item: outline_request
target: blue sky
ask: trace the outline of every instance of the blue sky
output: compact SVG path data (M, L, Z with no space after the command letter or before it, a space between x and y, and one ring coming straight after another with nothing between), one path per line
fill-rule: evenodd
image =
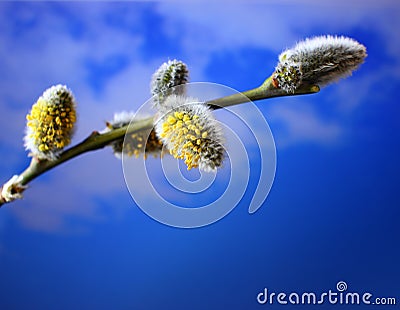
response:
M212 225L196 229L179 229L163 225L150 218L135 205L125 185L121 164L108 149L84 155L44 175L32 183L23 200L2 207L0 211L0 309L255 309L261 307L256 301L257 294L265 288L277 292L310 291L321 292L336 288L337 281L346 281L351 291L369 291L375 296L395 296L400 301L399 203L398 188L400 172L400 128L397 92L400 86L400 41L398 37L400 8L396 1L330 1L318 4L313 1L258 1L198 3L164 2L0 2L0 112L3 117L0 123L0 181L5 181L25 168L29 162L22 144L26 114L35 100L49 86L60 83L67 84L77 97L79 118L74 144L94 130L101 130L116 111L138 109L149 97L150 76L163 61L176 58L185 61L191 70L191 80L219 83L241 91L257 86L272 73L280 52L305 37L324 34L348 35L367 46L368 59L353 76L325 88L317 95L266 100L255 103L268 122L276 143L277 169L273 187L262 208L251 216L247 211L257 180L257 173L250 176L249 187L240 203L227 217ZM342 308L322 304L321 309ZM256 162L257 155L249 155ZM281 305L263 305L277 308Z

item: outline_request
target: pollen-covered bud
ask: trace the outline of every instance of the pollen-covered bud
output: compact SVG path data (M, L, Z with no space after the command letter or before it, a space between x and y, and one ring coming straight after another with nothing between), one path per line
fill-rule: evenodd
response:
M162 103L168 95L174 94L179 95L184 94L185 90L183 86L181 87L175 87L187 83L189 79L189 72L186 64L181 61L175 60L170 60L162 64L153 75L152 78L150 87L151 89L151 95L155 97L155 105Z
M70 144L71 139L74 132L74 125L76 121L76 106L72 92L66 86L58 85L47 89L32 107L31 111L27 116L27 127L24 139L26 149L30 151L30 155L41 159L54 160L63 148Z
M199 167L202 171L210 171L214 170L222 164L225 154L223 146L224 139L221 128L207 105L195 98L182 96L172 95L167 97L162 107L159 111L160 116L156 123L155 129L157 134L161 139L171 154L176 158L183 159L187 166L188 170Z
M273 75L273 82L275 87L280 88L284 90L289 93L289 92L293 93L298 87L301 83L302 79L302 74L300 64L295 62L289 61L283 61L278 63L278 64Z
M120 139L113 142L111 144L114 154L117 158L121 158L123 153L128 156L135 156L137 159L142 153L146 159L148 155L152 155L156 158L162 151L162 142L158 138L154 130L149 131L147 130L134 133L126 134L124 139ZM102 132L107 132L111 130L123 127L128 125L134 117L136 113L130 112L122 112L120 113L116 113L113 120L107 123L107 128Z
M326 85L348 76L362 64L367 55L365 46L350 38L342 36L331 36L329 35L310 38L300 42L294 47L283 52L279 57L280 63L296 63L300 65L302 76L302 82L311 84ZM283 65L278 64L277 68Z
M0 189L0 202L11 202L17 199L22 199L22 193L26 188L26 186L21 185L21 180L22 180L21 176L17 175L14 175L11 179L4 184Z

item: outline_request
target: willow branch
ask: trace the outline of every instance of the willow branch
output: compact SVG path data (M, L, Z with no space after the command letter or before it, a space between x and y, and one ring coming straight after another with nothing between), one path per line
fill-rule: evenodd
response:
M125 126L102 133L95 131L84 140L76 145L64 151L54 160L39 160L33 157L28 168L21 173L18 177L18 182L13 185L12 191L21 192L25 190L27 184L37 177L69 160L70 160L84 153L96 150L101 149L113 142L124 138L126 134L152 129L154 124L154 117L150 117L138 121L130 125ZM319 86L306 84L302 85L292 93L287 92L274 86L270 77L260 86L256 88L229 96L223 97L206 102L212 109L217 109L247 102L254 101L276 97L291 96L295 95L310 94L319 92ZM0 189L0 207L9 201L2 195Z

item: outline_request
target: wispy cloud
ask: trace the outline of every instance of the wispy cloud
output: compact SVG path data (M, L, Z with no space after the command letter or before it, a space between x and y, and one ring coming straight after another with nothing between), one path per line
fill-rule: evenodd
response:
M136 33L110 25L109 16L113 14L112 6L105 4L65 4L45 6L40 3L34 4L18 4L18 10L12 5L2 7L3 18L0 27L0 34L3 43L0 47L0 60L2 70L8 79L3 79L0 88L0 111L7 116L7 121L0 124L0 131L7 134L1 136L1 149L7 149L7 153L16 152L23 154L22 139L25 122L25 114L44 89L56 83L65 83L72 88L78 102L78 128L74 142L81 140L93 130L100 130L104 128L104 121L112 118L113 113L121 109L136 110L149 96L149 81L154 63L141 63L138 47L144 39L139 30ZM74 228L69 218L98 221L102 216L102 212L94 197L104 197L120 192L126 193L120 162L106 150L101 154L90 154L89 162L83 157L68 164L70 167L60 167L49 175L35 181L27 192L23 201L11 211L22 225L30 229L46 231L63 231ZM106 71L110 61L116 55L121 55L128 60L115 72L102 78L101 90L94 89L92 84L102 72ZM4 150L2 164L14 167L16 173L21 169L14 160L19 156L8 156ZM129 15L134 23L136 14L134 8ZM85 9L85 18L81 18L81 9ZM12 12L11 20L4 17ZM90 63L99 64L94 69ZM2 175L5 181L10 175ZM17 36L15 30L20 32Z
M355 28L373 29L383 37L389 54L397 56L400 49L395 31L386 23L382 21L383 15L376 16L376 10L385 10L385 6L378 6L369 1L349 11L343 1L309 5L310 1L267 4L260 2L250 4L244 3L227 5L221 2L207 4L163 3L140 4L129 2L124 4L108 3L66 3L48 4L40 3L0 4L0 66L3 76L0 86L0 113L7 116L7 122L0 122L0 132L8 133L1 136L0 149L8 148L9 152L22 152L24 117L30 106L45 88L57 83L65 83L72 88L78 102L78 129L74 142L81 140L95 129L102 129L106 120L119 110L136 110L149 96L149 81L152 73L160 64L169 50L171 59L181 55L193 70L192 76L196 81L208 79L206 70L212 56L215 52L251 46L265 49L276 54L296 41L317 31L326 31L345 34ZM67 167L58 169L49 176L35 181L24 200L11 211L22 225L31 229L47 231L60 231L73 229L68 218L97 221L102 219L102 209L93 197L105 197L119 193L127 195L119 162L106 150L100 155L91 154L75 160ZM319 109L301 99L297 106L293 104L276 105L267 110L267 118L273 126L279 126L279 131L274 131L279 147L294 145L301 143L335 144L346 131L339 120L327 119ZM334 98L338 104L337 113L351 113L363 100L375 81L357 78L335 86ZM2 152L2 164L20 169L21 162ZM145 13L157 18L157 27L150 23L145 24ZM353 89L362 89L349 99L348 92ZM169 49L162 45L148 46L157 42L176 47ZM346 109L339 103L346 101L353 108ZM387 9L392 2L384 0ZM388 72L382 70L377 73L382 76ZM7 174L1 175L4 180L11 177ZM160 49L161 53L154 53L151 49ZM330 100L320 93L321 100ZM393 27L400 22L393 19Z
M360 75L329 87L336 91L322 90L318 96L320 101L331 102L338 119L328 123L320 109L308 104L306 108L295 108L291 105L279 106L268 111L274 121L279 120L281 132L274 133L281 139L280 147L311 141L324 145L338 142L337 137L346 132L345 124L340 121L341 117L355 110L374 89L374 83L387 79L396 78L400 62L396 60L400 46L397 32L392 29L400 27L398 17L399 7L395 1L384 1L378 4L374 1L326 1L319 3L312 1L290 1L277 1L267 4L259 1L243 2L228 6L217 2L204 8L200 3L185 6L161 5L158 10L166 16L177 26L185 30L184 48L190 55L196 55L195 60L198 69L206 67L211 55L216 52L231 50L237 52L242 47L260 47L277 54L283 49L291 46L297 41L309 36L325 33L348 35L350 33L359 34L366 39L368 33L378 37L382 44L379 54L387 58L390 54L394 58L390 73L388 68L375 68L373 75L364 76L372 67L361 66ZM306 105L302 98L298 105ZM293 102L293 99L285 99L286 102ZM377 56L372 54L370 58ZM367 58L367 63L371 60Z
M312 143L322 145L333 145L338 143L340 137L343 133L343 130L338 121L328 120L324 120L316 113L312 107L303 102L296 106L286 104L276 105L268 110L268 115L267 117L273 127L275 127L274 134L275 135L278 148L296 145L300 143Z
M92 221L104 221L105 213L98 201L103 200L122 192L126 195L126 191L120 162L105 152L91 154L62 166L40 179L36 180L25 194L24 200L16 202L12 212L24 227L35 230L51 232L82 232L83 227L79 226L79 222ZM121 209L117 200L111 205L116 215ZM79 219L78 224L69 220L72 218Z

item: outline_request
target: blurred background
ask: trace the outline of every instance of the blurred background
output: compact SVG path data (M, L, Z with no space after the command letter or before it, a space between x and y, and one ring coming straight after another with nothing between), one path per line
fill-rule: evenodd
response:
M325 88L317 95L281 98L256 102L269 124L275 139L277 154L277 171L272 189L262 208L251 216L247 210L253 192L247 191L239 205L221 221L202 228L192 229L173 228L154 221L137 207L126 189L121 164L108 149L84 155L63 165L33 181L21 200L0 208L0 309L259 309L256 297L265 288L272 292L324 292L335 289L338 281L345 281L352 292L371 292L374 297L396 297L400 303L399 197L400 171L400 125L397 92L400 87L400 8L397 1L286 1L258 1L193 3L173 2L0 2L0 184L21 171L30 163L22 142L27 114L31 106L47 87L59 83L68 85L77 97L79 118L74 144L94 130L101 130L116 111L138 109L149 97L150 77L163 61L177 58L187 63L191 71L191 80L220 83L241 91L257 86L272 73L280 52L306 37L324 34L347 35L367 46L367 60L353 76ZM343 308L347 306L323 304L320 309ZM275 304L264 307L283 307Z

